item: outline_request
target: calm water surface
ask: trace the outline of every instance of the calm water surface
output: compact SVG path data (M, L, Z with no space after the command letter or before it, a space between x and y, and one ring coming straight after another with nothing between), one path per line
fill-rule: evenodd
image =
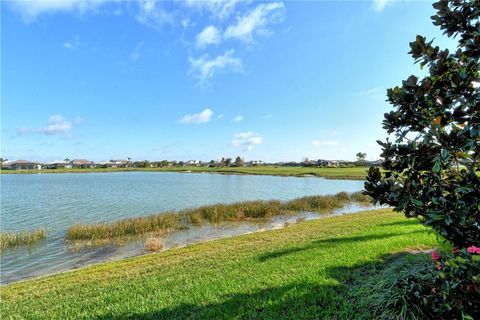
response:
M143 249L143 242L134 241L123 246L108 246L72 253L64 239L66 230L71 224L111 221L129 217L146 215L169 210L176 210L217 203L230 203L247 200L268 199L288 200L307 195L333 194L341 191L352 192L363 190L363 181L339 180L330 180L313 177L288 177L183 173L145 172L124 172L120 173L96 173L1 175L1 232L31 230L42 227L47 229L48 236L46 241L34 247L6 250L1 255L1 284L49 273L71 269L95 262L113 260L141 253ZM167 246L184 245L193 242L234 234L256 231L261 228L274 226L274 221L265 226L250 224L198 227L182 234L174 234L165 239Z

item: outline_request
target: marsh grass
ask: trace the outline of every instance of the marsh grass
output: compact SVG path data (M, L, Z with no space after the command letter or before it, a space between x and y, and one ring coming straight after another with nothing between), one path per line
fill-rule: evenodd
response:
M46 239L47 233L46 229L42 228L31 231L9 232L4 233L0 233L0 250L2 250L19 246L30 246L39 242Z
M145 251L151 252L155 252L160 250L164 247L164 243L163 240L155 237L150 237L146 239L144 247L145 249Z
M356 203L365 204L370 203L370 198L358 192L352 193L341 192L335 195L315 196L308 196L284 202L273 200L266 201L262 200L248 201L231 204L217 204L182 210L157 214L144 217L135 217L113 222L90 224L79 224L71 226L67 231L66 239L71 241L80 240L90 240L113 239L128 236L139 235L154 232L161 232L166 233L186 228L192 225L201 225L207 223L254 221L264 221L274 216L292 214L302 211L307 211L319 213L325 213L340 208L349 203Z

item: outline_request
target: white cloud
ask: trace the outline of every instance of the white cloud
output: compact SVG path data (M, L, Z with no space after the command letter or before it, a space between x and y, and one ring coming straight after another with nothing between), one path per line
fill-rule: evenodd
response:
M195 8L202 11L207 11L213 18L220 19L224 19L230 16L233 12L237 3L241 1L237 0L210 0L206 1L198 0L185 0L185 5L191 8Z
M211 59L209 59L208 55L204 55L196 59L189 57L190 65L190 69L189 74L194 74L198 78L200 86L205 86L208 82L217 72L224 71L243 72L243 64L240 58L234 58L234 50L228 50L223 54Z
M372 88L367 90L354 93L354 96L361 97L368 97L372 99L378 100L384 98L386 90L376 87L377 88Z
M49 117L46 127L44 127L31 129L27 127L22 127L18 129L18 133L21 134L37 133L47 135L62 135L67 138L70 138L69 134L72 128L73 128L73 124L79 124L85 120L80 117L76 117L73 122L66 119L60 115L53 115Z
M266 35L271 33L267 28L269 24L283 21L285 12L285 7L283 3L279 2L270 3L260 4L248 13L242 16L237 18L237 23L228 27L224 33L224 38L236 38L246 42L251 42L253 39L253 33Z
M240 115L235 117L231 120L234 122L238 122L236 123L243 121L244 119L244 117Z
M49 117L48 124L47 126L39 129L36 129L33 131L48 135L62 134L66 134L70 131L72 127L72 123L71 122L66 120L63 116L59 115L53 115Z
M136 17L138 22L152 28L156 30L160 30L165 24L173 24L174 21L172 13L166 11L161 5L156 5L162 1L154 0L142 0L137 3L139 7L139 12Z
M76 35L73 39L66 41L63 43L63 47L69 49L76 49L80 44L79 37L77 36Z
M203 48L211 44L218 44L220 41L220 34L218 30L215 26L211 25L202 30L196 37L196 46L200 48Z
M338 142L336 141L326 141L318 140L314 140L313 142L312 140L312 145L315 146L334 146L338 145Z
M258 134L251 132L246 132L242 133L239 133L234 135L234 140L230 143L234 146L238 146L243 147L244 152L245 151L249 151L253 149L255 145L260 145L263 141L262 137Z
M269 119L273 118L273 115L271 114L264 114L266 115L262 116L262 119Z
M89 11L92 11L108 1L102 0L48 0L36 1L14 0L9 2L14 10L18 11L21 15L25 22L32 22L39 16L43 14L51 14L63 12L63 13L70 12L79 14L83 14Z
M387 6L391 4L397 0L373 0L373 7L374 11L381 12Z
M192 114L194 115L189 114L185 115L182 119L179 120L179 123L187 124L191 124L193 123L197 124L206 123L210 121L213 114L213 111L208 108L197 114Z

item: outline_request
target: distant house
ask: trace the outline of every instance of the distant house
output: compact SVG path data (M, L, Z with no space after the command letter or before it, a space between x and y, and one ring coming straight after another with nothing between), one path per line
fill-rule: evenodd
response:
M15 170L38 170L42 169L42 165L39 163L31 161L25 160L15 160L13 161L6 161L2 163L2 169Z
M128 160L111 160L109 161L105 161L101 162L98 164L100 167L107 168L126 168L129 162Z
M264 162L260 160L252 160L247 162L246 161L246 166L259 166L264 165Z
M327 167L338 167L345 166L350 164L350 162L345 160L326 160L320 159L316 161L316 163L318 166Z
M73 168L93 168L95 167L94 162L89 160L83 159L75 159L71 161L71 164Z
M70 161L60 160L55 160L53 161L48 163L44 166L48 169L68 169L72 168L72 165Z
M185 161L185 165L190 166L196 166L200 165L199 161L195 160L190 160L186 162Z

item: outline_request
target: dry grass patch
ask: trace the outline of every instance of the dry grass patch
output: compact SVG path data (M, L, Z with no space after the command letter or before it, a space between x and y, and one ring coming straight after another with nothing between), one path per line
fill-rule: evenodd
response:
M164 241L162 239L151 237L150 237L146 239L144 247L145 251L151 252L155 252L160 250L163 249L164 245Z

